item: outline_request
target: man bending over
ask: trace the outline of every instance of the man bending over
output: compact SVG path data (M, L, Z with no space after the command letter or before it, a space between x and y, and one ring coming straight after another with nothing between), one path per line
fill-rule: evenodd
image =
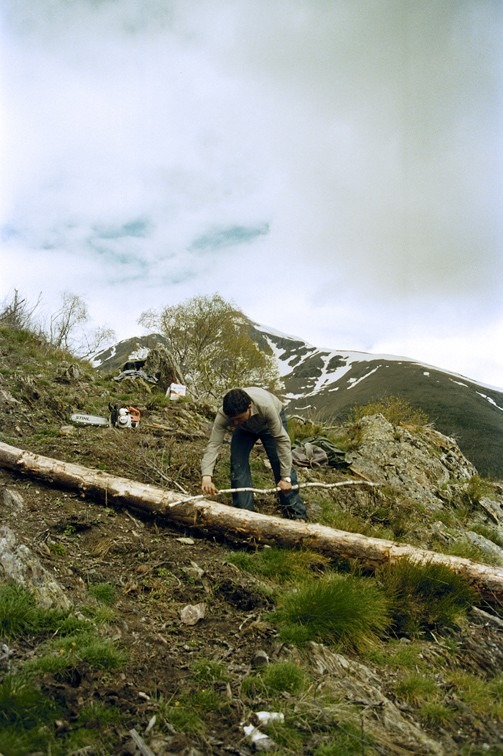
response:
M251 451L257 440L261 440L270 462L279 491L280 506L284 515L291 519L307 520L306 508L298 492L291 489L297 482L297 476L292 464L291 442L287 430L287 421L281 401L274 395L264 389L256 387L250 387L245 389L237 388L231 390L224 396L222 408L217 413L206 449L201 464L202 482L201 487L203 494L214 495L218 492L212 480L212 476L219 450L230 425L233 429L231 444L231 488L252 488L252 480L249 459ZM233 506L253 511L253 493L248 491L233 493Z

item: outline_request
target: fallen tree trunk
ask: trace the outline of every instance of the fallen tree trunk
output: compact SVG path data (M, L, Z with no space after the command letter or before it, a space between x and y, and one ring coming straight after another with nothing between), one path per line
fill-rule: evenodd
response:
M500 603L503 599L503 568L481 564L465 558L449 556L408 545L333 529L325 526L284 519L245 510L208 500L180 499L180 493L109 474L102 471L32 453L0 442L0 465L18 473L34 477L58 486L78 491L90 498L109 504L124 506L140 512L167 519L207 534L223 536L236 542L279 545L314 550L332 557L358 560L371 569L406 558L418 563L432 563L441 564L466 577L482 596L492 603Z

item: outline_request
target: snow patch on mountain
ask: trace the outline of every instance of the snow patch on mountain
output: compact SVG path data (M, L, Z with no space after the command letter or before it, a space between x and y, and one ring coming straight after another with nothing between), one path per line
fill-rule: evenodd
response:
M501 392L501 388L483 384L472 380L466 376L451 372L409 357L386 354L377 354L347 350L336 350L329 348L318 348L298 337L285 334L261 324L253 323L254 328L264 337L277 360L281 378L290 375L294 370L298 371L303 362L309 358L321 357L325 366L314 387L307 393L301 392L295 396L312 396L329 383L337 381L357 363L381 361L401 363L406 362L418 365L423 368L425 377L431 377L430 370L439 371L445 375L452 376L453 381L469 388L465 381L490 390ZM337 367L328 369L331 361L338 362ZM370 371L366 376L359 377L358 382L371 375Z
M500 407L492 398L485 395L480 392L476 392L477 394L488 401L488 402L501 411L503 411L503 407Z
M349 384L348 389L354 388L357 384L364 380L374 373L376 373L382 366L383 365L378 365L378 366L360 378L359 379L351 378L348 381Z

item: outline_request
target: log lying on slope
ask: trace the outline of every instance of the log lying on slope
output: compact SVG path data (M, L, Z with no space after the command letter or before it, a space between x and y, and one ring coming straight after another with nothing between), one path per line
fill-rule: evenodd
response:
M480 564L464 558L445 555L399 543L333 529L325 526L289 520L240 509L205 499L181 501L179 493L85 467L36 454L0 442L0 465L4 467L67 489L76 490L90 498L109 504L121 505L137 511L172 521L210 535L217 535L243 543L273 544L314 550L332 557L360 560L369 569L405 558L418 563L432 563L441 564L466 577L482 596L492 603L500 603L503 599L503 568Z

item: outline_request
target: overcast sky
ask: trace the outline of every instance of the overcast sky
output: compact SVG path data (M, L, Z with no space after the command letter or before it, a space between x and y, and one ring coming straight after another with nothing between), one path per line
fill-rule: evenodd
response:
M0 301L17 290L33 302L42 291L42 306L54 313L64 291L78 294L87 302L94 326L111 326L120 339L143 333L136 321L142 311L181 302L195 295L220 293L256 322L302 338L316 346L403 355L503 388L503 2L497 0L71 0L3 0L1 14L1 203Z

